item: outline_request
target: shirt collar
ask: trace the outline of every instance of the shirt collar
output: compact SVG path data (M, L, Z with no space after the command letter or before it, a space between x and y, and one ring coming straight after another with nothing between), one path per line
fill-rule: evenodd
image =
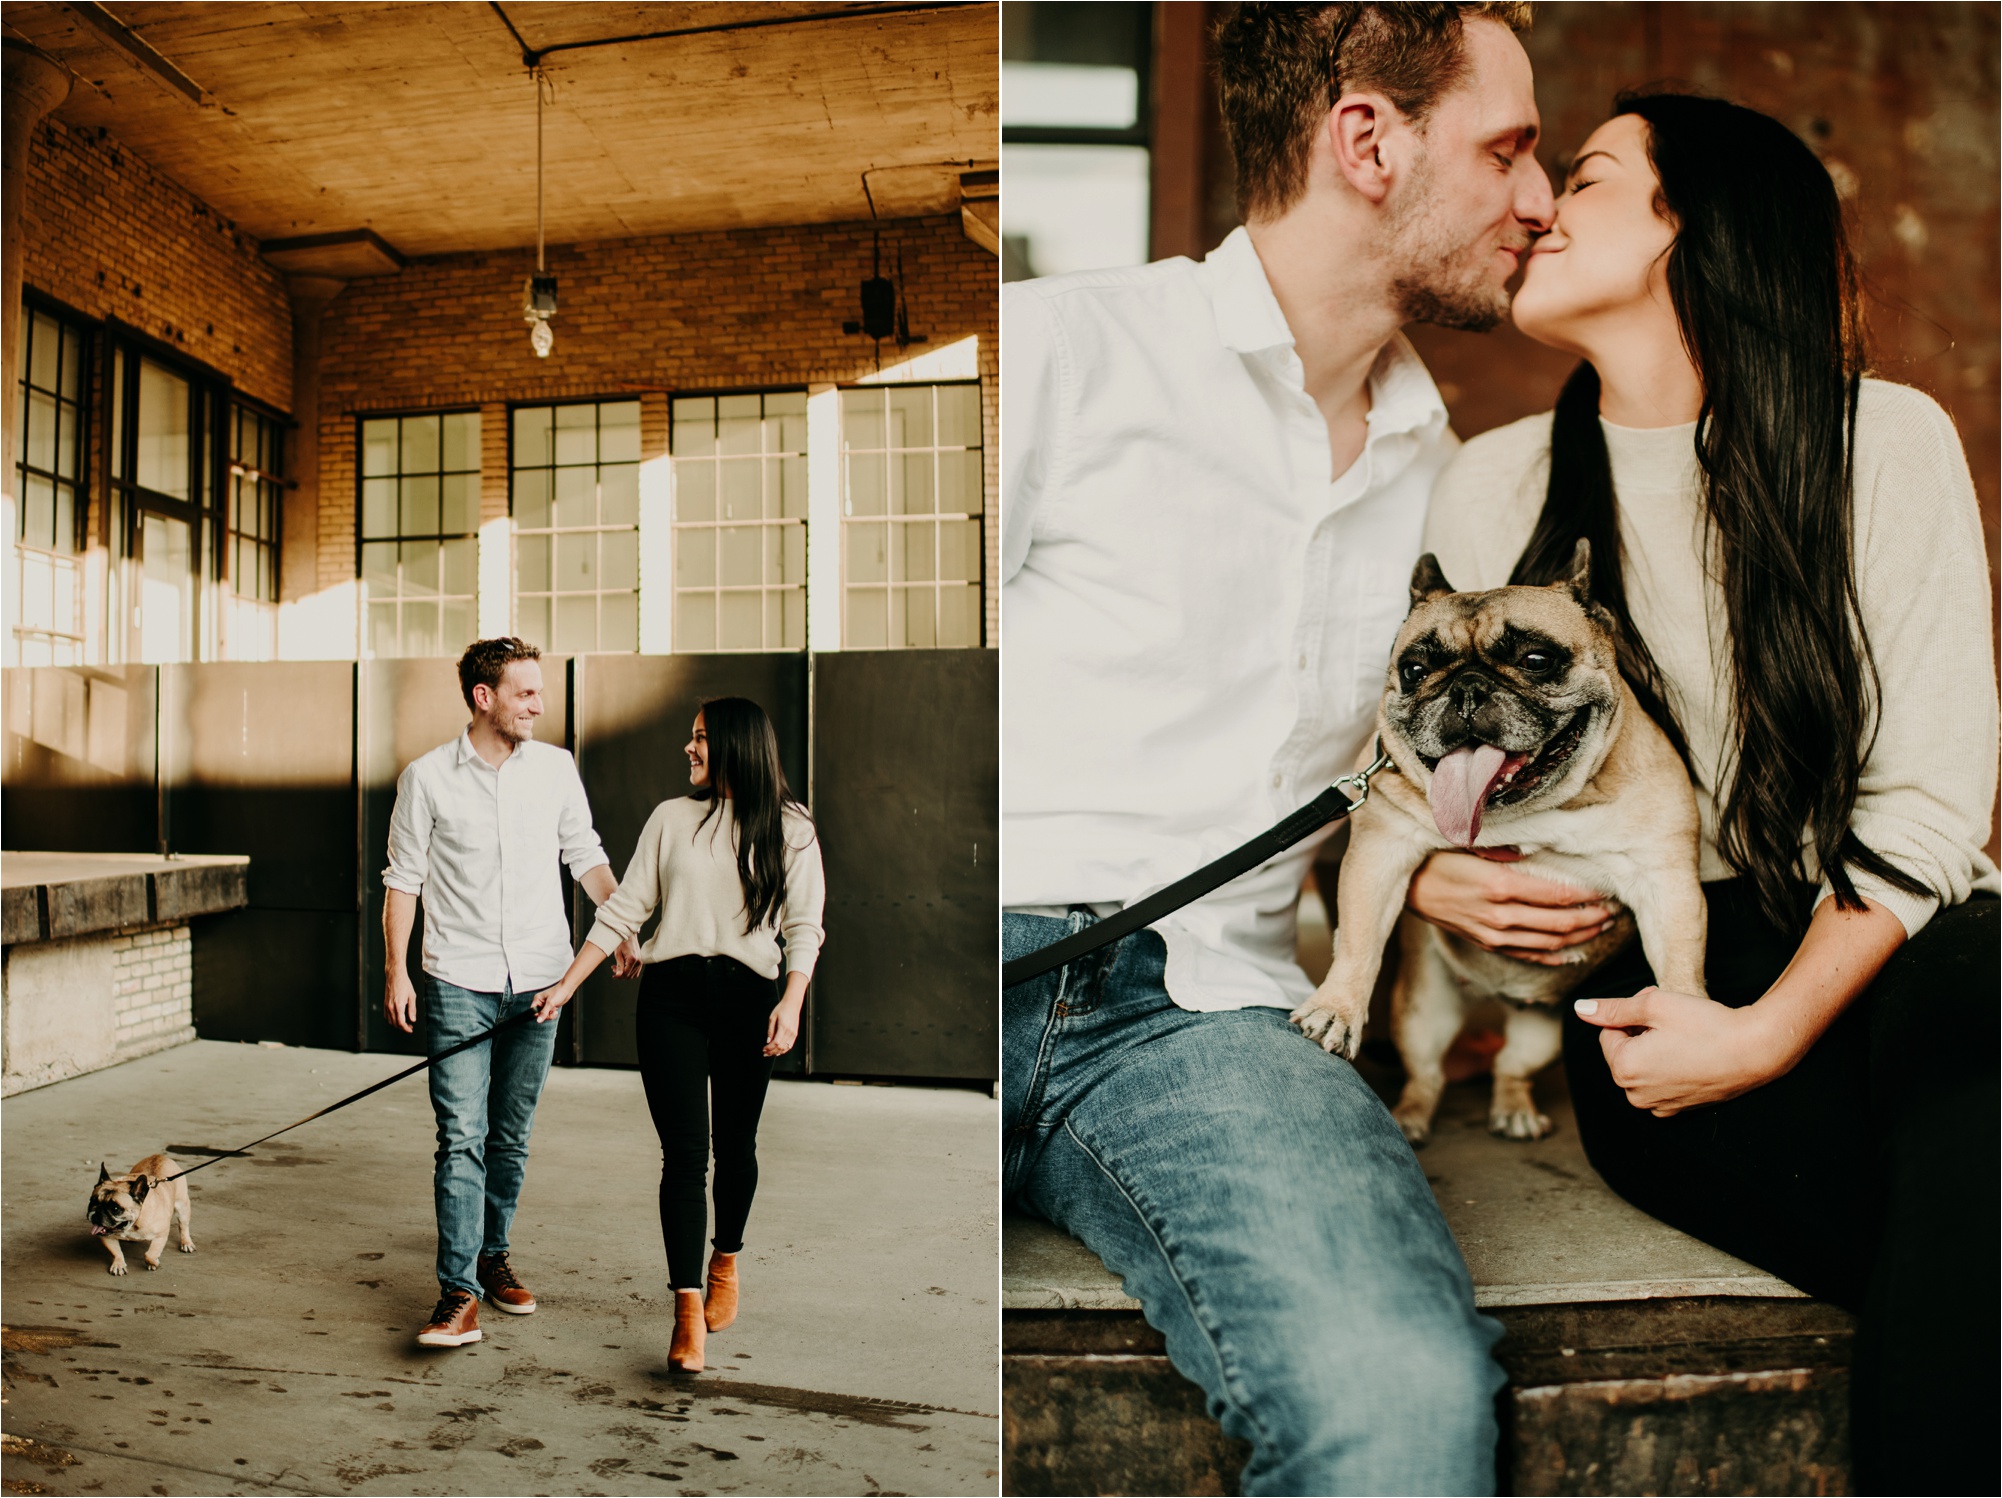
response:
M460 765L470 764L491 773L498 773L499 768L488 764L480 756L470 740L470 729L463 730L458 742L458 751L457 760ZM508 760L503 762L503 766L514 759L515 755L511 753ZM516 754L520 750L517 745Z
M1242 355L1280 348L1291 349L1295 341L1246 228L1238 226L1204 260L1219 334L1225 346ZM1383 347L1370 373L1372 404L1369 420L1370 436L1444 429L1448 418L1444 403L1424 364L1404 334L1398 332Z

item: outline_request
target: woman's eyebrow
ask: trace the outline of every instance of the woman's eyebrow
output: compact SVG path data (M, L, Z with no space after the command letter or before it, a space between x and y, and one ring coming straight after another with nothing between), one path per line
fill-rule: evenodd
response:
M1618 157L1611 152L1601 149L1595 149L1584 153L1572 161L1567 171L1567 180L1576 173L1584 162L1595 156L1604 156L1618 164Z

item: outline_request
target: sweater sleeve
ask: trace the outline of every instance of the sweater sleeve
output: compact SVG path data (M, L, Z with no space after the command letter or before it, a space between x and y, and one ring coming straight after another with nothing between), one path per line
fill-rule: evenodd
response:
M660 903L663 878L662 861L663 828L669 803L658 805L645 825L621 883L613 895L597 908L595 921L585 941L610 954L626 939L633 938Z
M1429 506L1424 542L1450 583L1459 591L1480 591L1505 586L1540 514L1547 468L1550 417L1546 412L1472 438L1461 447L1438 477Z
M790 827L784 863L786 884L780 928L785 940L785 972L799 972L811 976L824 940L823 917L825 890L821 848L810 826L802 821L808 839L803 846L794 846Z
M1880 684L1876 737L1861 771L1851 828L1863 843L1930 891L1917 896L1852 869L1857 892L1897 915L1909 935L1918 933L1940 906L1964 902L1977 881L1991 883L1993 871L1983 851L1997 788L1998 707L1990 619L1990 581L1978 504L1960 442L1948 416L1934 401L1914 389L1871 383L1858 427L1871 452L1859 455L1855 546L1861 610Z

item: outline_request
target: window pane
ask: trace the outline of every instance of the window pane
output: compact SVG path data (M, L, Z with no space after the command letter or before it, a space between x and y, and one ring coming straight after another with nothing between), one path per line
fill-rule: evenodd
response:
M512 462L516 468L545 466L553 461L553 449L551 433L552 413L548 407L520 408L513 413L514 435Z
M847 527L846 547L847 555L847 578L850 583L880 583L888 580L886 525L877 523L851 525Z
M684 398L672 402L671 452L677 457L698 457L712 455L715 450L714 425L716 404L712 398Z
M762 610L761 595L757 593L723 593L719 599L719 633L718 648L725 650L756 650L762 648Z
M43 548L53 548L55 535L55 510L54 485L50 480L30 474L26 477L22 529L23 539L30 545Z
M530 643L546 647L549 640L549 601L545 598L521 598L516 601L515 632L518 637Z
M893 537L901 534L901 567L892 571L892 579L906 581L932 581L936 574L936 526L930 522L914 522L891 527Z
M636 651L638 647L637 595L633 593L609 593L601 596L599 650L604 651Z
M74 553L77 549L75 493L73 485L59 481L55 486L55 517L53 539L53 550L65 553Z
M378 476L393 475L397 472L397 422L395 418L365 420L362 425L362 452L363 472L365 476Z
M852 648L880 648L888 642L887 593L880 589L855 589L848 593L846 644Z
M896 500L891 507L891 514L928 514L934 511L933 480L934 454L930 451L904 454L893 460L892 472L896 482Z
M426 600L416 606L404 605L401 610L402 630L402 651L407 657L432 657L443 653L438 610L434 602Z
M550 524L550 510L552 477L548 469L524 472L516 471L512 481L514 515L519 525L532 528L541 528Z
M65 327L62 333L63 344L61 377L59 392L66 401L76 402L81 399L81 373L83 350L82 337L76 329Z
M841 396L844 447L878 450L884 446L884 397L880 391L842 391Z
M361 574L365 590L372 599L394 598L397 593L397 544L391 542L363 544Z
M587 464L596 462L596 407L591 405L570 405L555 408L555 462L562 465Z
M780 528L781 544L781 562L778 577L789 583L804 584L806 577L806 527L799 525L791 525Z
M78 414L76 406L66 405L58 410L58 428L56 450L56 470L62 477L74 479L77 474L78 442Z
M601 586L610 589L633 589L638 587L638 537L635 531L603 533L601 540Z
M939 524L939 578L952 581L978 582L981 576L981 527L978 521L946 521Z
M124 382L126 363L123 349L114 350L111 413L110 467L113 478L126 478L124 441L126 404Z
M981 454L976 451L942 452L937 455L938 471L938 511L942 514L978 514L982 512L982 485Z
M636 462L640 457L640 404L635 401L604 404L599 407L600 419L600 462Z
M740 520L761 518L763 511L762 488L762 463L735 461L720 464L722 514L719 518Z
M406 477L401 480L401 535L436 535L440 532L439 479L433 476Z
M555 476L555 525L564 528L590 526L596 524L596 470L590 467L557 469ZM558 437L560 443L563 435L559 430Z
M804 519L807 515L807 463L805 457L785 457L776 464L779 502L777 513L791 519Z
M362 534L366 537L392 537L397 534L397 481L392 478L370 478L363 481L363 525Z
M418 597L423 598L434 597L439 591L440 544L435 541L403 542L400 552L400 569L401 593L404 598Z
M718 452L725 455L756 455L762 450L762 399L756 395L722 397L718 399Z
M441 654L457 656L475 639L475 604L470 600L445 601L441 609Z
M480 466L480 417L478 412L446 413L442 418L442 467L447 470L477 471Z
M930 588L898 591L904 605L904 625L901 642L907 648L936 648L936 592Z
M440 480L441 530L446 533L471 533L479 528L478 474L448 474Z
M763 581L761 551L761 527L725 527L720 530L721 583L725 586L757 585Z
M982 443L980 420L980 386L970 385L937 386L938 410L938 446L980 447Z
M399 653L397 627L397 605L393 602L370 602L367 607L367 629L368 647L372 655L379 657L394 657Z
M678 531L675 538L676 562L676 582L678 587L713 587L716 579L715 531L708 528L685 528Z
M675 511L677 520L685 522L702 522L716 519L716 464L712 462L677 463L675 473Z
M980 644L981 625L980 612L980 589L973 587L946 587L939 591L939 646L949 648L977 648Z
M441 590L444 594L469 596L477 592L477 542L470 538L444 542L441 552L442 565Z
M516 541L517 574L516 587L519 592L545 592L550 590L550 538L546 535L519 535Z
M28 395L27 406L28 421L24 458L28 465L46 471L54 471L57 460L57 432L56 403L53 397L31 390Z
M603 467L600 471L600 505L602 524L636 526L638 522L638 502L639 472L636 464Z
M886 513L885 478L885 459L880 454L849 454L846 464L848 483L844 513L853 516L876 516Z
M401 471L405 474L434 473L439 469L441 453L441 421L437 415L406 417L402 419Z
M589 653L597 648L595 598L591 595L558 597L556 603L553 650L564 653Z
M932 387L893 388L887 393L888 407L888 446L906 448L932 446Z
M559 591L573 592L592 590L596 585L596 534L587 532L582 534L559 534L556 538L556 553L555 588ZM563 616L559 612L559 626Z
M677 652L711 651L715 649L716 631L714 612L715 593L681 593L676 601L675 646Z
M30 319L31 354L29 376L31 384L43 390L53 392L58 388L58 365L61 348L60 326L51 318L41 312L33 312Z

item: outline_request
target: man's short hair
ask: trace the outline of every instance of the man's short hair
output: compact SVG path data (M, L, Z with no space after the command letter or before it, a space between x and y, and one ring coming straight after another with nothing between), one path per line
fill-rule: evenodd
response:
M472 689L479 684L497 691L506 667L515 661L539 661L540 648L512 636L476 641L465 650L458 663L458 673L463 695L469 710L477 711Z
M1305 192L1310 145L1337 96L1357 89L1382 93L1416 126L1422 127L1435 104L1465 74L1464 23L1469 16L1495 20L1520 35L1530 27L1529 3L1243 3L1218 25L1214 36L1222 116L1236 166L1236 195L1240 217L1282 213Z

